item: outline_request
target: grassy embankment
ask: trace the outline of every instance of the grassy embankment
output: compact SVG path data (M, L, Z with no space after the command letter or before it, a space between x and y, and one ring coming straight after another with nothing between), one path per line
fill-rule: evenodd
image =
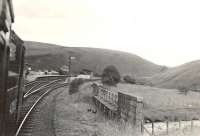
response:
M130 125L126 124L126 125L115 121L109 120L110 119L104 117L101 112L98 111L94 106L92 102L92 89L87 82L85 84L81 86L79 92L76 93L71 95L68 94L68 90L65 91L58 96L56 100L56 104L55 108L56 110L54 118L54 122L55 130L57 136L66 136L64 135L73 136L79 136L77 135L84 136L139 136L136 131L135 128ZM96 114L91 111L88 112L88 109L92 109L93 111L97 110Z

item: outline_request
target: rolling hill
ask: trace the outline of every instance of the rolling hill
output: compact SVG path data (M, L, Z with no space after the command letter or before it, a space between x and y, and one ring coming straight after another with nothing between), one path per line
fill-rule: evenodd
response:
M169 69L164 72L154 75L148 79L148 80L152 82L152 84L158 87L165 88L174 88L185 87L189 89L200 91L200 60L196 60L198 61L193 61L176 67L172 68Z
M124 52L102 49L93 48L75 47L66 47L50 44L35 42L26 41L25 43L26 49L26 62L33 65L35 69L39 69L58 70L61 66L69 64L68 63L68 57L71 56L75 56L76 58L77 59L73 60L72 67L73 71L77 71L77 72L84 68L85 69L89 69L99 74L101 74L103 69L108 65L114 65L118 68L119 72L123 75L127 75L127 74L135 76L151 76L155 74L159 73L163 70L163 66L160 66L152 63L136 55Z
M62 66L68 64L68 56L75 56L76 58L72 64L72 68L74 72L78 72L82 69L90 69L96 73L101 74L104 68L108 65L115 65L118 69L122 75L130 75L139 79L141 78L142 81L149 83L154 86L162 88L170 88L168 89L174 88L185 87L189 89L196 90L198 89L200 92L200 60L195 61L191 62L175 67L171 68L167 68L163 66L157 65L146 60L136 55L125 52L110 50L94 48L78 47L67 47L56 45L44 43L25 41L26 51L26 62L33 65L35 69L39 69L44 70L46 69L51 70L58 70Z

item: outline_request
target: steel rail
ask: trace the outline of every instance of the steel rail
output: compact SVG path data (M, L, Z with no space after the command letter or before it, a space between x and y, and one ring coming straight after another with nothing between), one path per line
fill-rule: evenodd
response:
M31 88L26 91L26 93L30 91L31 90L32 90L38 86L45 82L46 81L37 81L39 82L35 82L38 84L34 84ZM25 88L25 90L26 90L26 89Z
M49 83L44 85L45 86L42 86L39 88L35 90L34 91L30 90L26 93L25 94L23 97L26 99L27 97L43 89L44 89L50 85L51 85L58 82L64 80L62 79L57 79L59 80L54 80ZM32 92L31 93L31 91L32 91Z
M47 82L44 81L38 82L38 84L35 85L29 89L28 91L26 91L26 93L23 95L25 96L30 93L32 90L34 90L34 89L37 90L35 89L36 87L40 86L39 88L41 88L41 87L47 84L42 85L43 83L47 83ZM41 84L42 86L40 86ZM48 83L50 83L48 82Z
M18 136L22 128L30 114L36 106L40 101L41 100L43 100L41 99L47 95L47 94L56 89L69 85L68 83L64 83L62 84L56 85L50 88L44 93L40 96L32 106L28 112L25 116L24 118L20 124L16 132L15 136Z

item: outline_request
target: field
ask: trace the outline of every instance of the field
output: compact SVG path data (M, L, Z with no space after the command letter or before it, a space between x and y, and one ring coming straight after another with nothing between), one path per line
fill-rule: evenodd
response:
M163 121L167 119L172 120L182 120L199 119L200 117L200 93L196 92L190 92L186 95L181 93L180 91L173 89L167 89L157 88L139 85L134 85L121 83L116 87L110 88L114 91L119 91L125 92L136 95L136 96L143 97L144 105L144 114L145 118L156 121Z

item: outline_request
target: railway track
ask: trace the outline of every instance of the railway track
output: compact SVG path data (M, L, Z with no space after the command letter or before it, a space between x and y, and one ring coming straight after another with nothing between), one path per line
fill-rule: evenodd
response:
M37 113L41 111L37 111L36 107L42 99L46 96L51 92L56 89L66 86L68 86L68 83L60 83L61 80L55 80L57 81L52 81L49 83L35 90L33 90L29 92L27 92L27 95L26 95L24 104L21 113L22 118L20 118L20 123L19 128L18 128L16 133L15 136L26 136L30 134L31 132L31 128L32 128L39 123L39 120L33 120L31 115L34 114L39 114Z
M63 81L63 79L60 79L51 81L47 82L49 81L38 82L38 84L37 84L28 90L24 95L24 99L25 99L32 94L37 92L45 88L48 88L50 86Z
M31 90L36 88L44 83L46 83L46 81L36 81L29 84L26 84L25 86L24 93L26 93Z

